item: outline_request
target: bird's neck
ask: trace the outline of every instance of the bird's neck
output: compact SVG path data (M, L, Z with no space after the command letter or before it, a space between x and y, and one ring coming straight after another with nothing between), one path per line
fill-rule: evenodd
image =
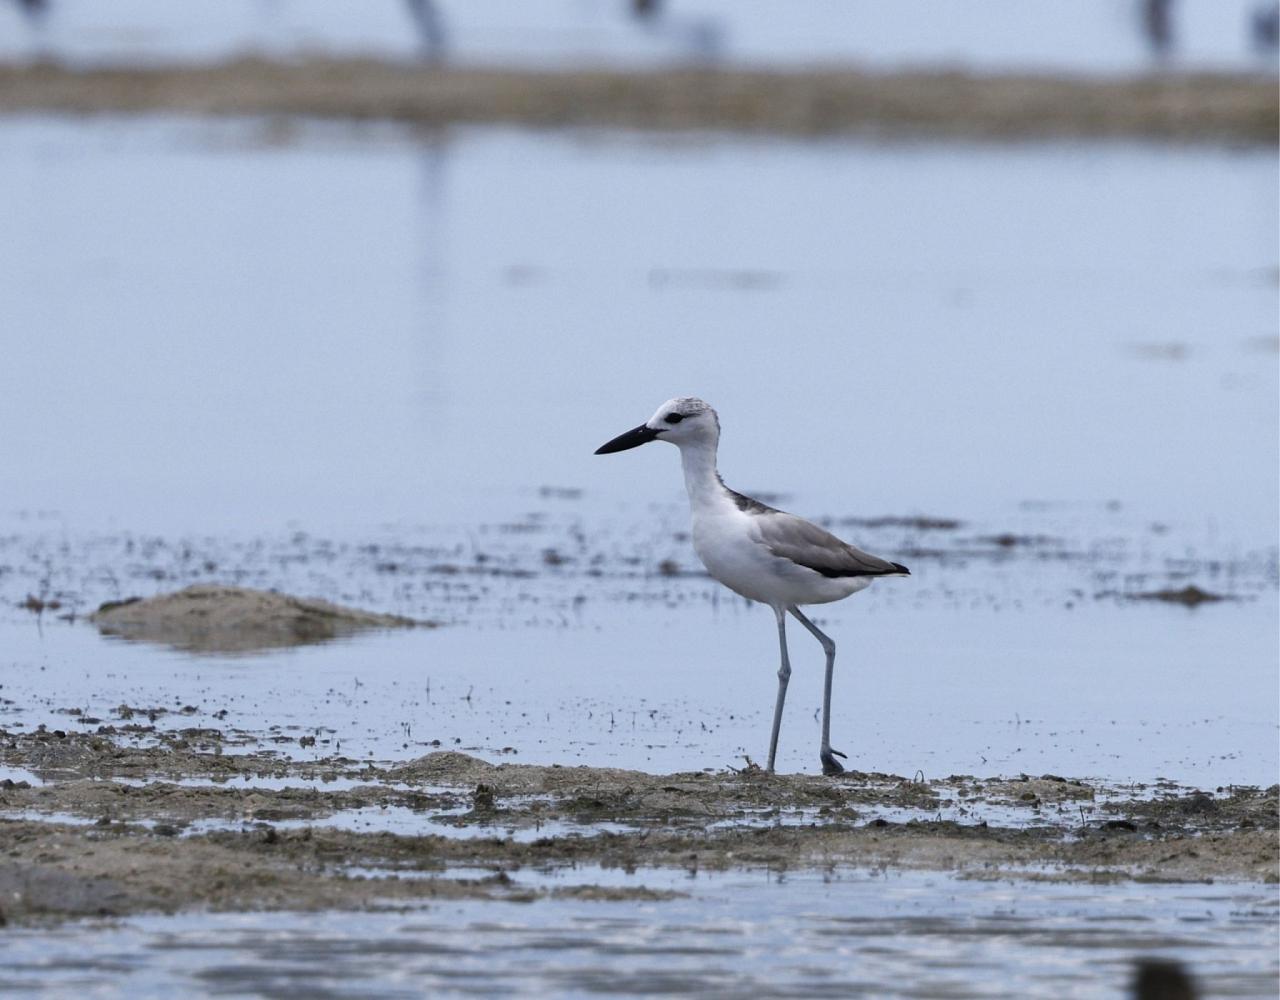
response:
M686 487L692 508L711 507L724 499L725 494L724 487L717 470L717 451L714 443L704 445L692 445L681 448L681 457Z

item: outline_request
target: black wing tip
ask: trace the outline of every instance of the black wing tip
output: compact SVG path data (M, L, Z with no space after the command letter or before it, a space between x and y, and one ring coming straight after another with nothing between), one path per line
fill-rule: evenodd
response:
M797 561L797 564L813 570L830 579L835 579L851 577L880 577L892 575L912 575L905 565L893 562L889 563L892 569L859 569L855 570L833 569L828 567L812 566Z

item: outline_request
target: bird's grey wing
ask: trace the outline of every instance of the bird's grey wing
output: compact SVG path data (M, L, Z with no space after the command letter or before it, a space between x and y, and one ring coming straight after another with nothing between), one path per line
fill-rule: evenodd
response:
M829 578L890 575L910 573L905 566L874 556L846 543L817 525L796 516L779 512L763 515L755 520L761 542L771 554L815 571Z

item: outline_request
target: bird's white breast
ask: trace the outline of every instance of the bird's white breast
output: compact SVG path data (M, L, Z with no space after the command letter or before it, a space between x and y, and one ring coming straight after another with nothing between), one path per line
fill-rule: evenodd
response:
M749 517L729 503L707 510L694 510L692 527L692 539L695 550L710 574L726 586L749 599L769 602L772 596L764 585L770 575L766 561L773 558L751 537Z
M724 502L697 505L693 510L692 537L694 548L709 573L728 588L749 599L777 606L823 603L842 599L868 586L871 581L866 578L828 578L817 572L772 554L760 538L757 519L771 515L743 512L726 496Z

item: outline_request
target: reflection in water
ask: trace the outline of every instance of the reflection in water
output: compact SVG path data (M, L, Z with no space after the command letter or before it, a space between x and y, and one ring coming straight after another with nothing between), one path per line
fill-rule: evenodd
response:
M405 0L407 9L417 31L424 58L428 61L440 61L445 57L447 38L441 13L435 0Z
M24 20L29 33L32 55L39 59L50 59L54 54L47 23L52 5L52 0L12 0Z
M425 434L438 433L448 425L449 390L448 381L449 357L452 352L450 341L454 325L450 320L451 262L449 204L450 159L454 140L448 128L428 130L417 135L419 177L417 202L420 215L420 231L417 293L420 317L414 343L414 362L419 371L413 417Z
M31 32L5 31L4 17L21 18L17 8L54 9L43 44L66 62L215 60L246 54L291 58L317 52L497 65L656 66L685 61L784 66L846 62L882 68L943 64L979 71L1064 70L1089 73L1135 72L1148 68L1153 53L1184 69L1254 70L1275 28L1269 0L1140 0L1078 0L1072 3L1028 4L1023 0L988 0L981 4L911 0L888 4L874 0L810 3L785 18L770 4L743 4L728 0L488 0L484 3L445 3L440 0L366 0L360 3L313 4L294 0L229 0L193 7L164 0L114 0L110 5L83 0L21 0L0 3L0 59L31 56Z
M1280 3L1263 1L1253 10L1250 21L1250 36L1256 50L1264 56L1273 55L1280 45Z
M51 0L12 0L32 26L40 24L48 14L51 4Z
M1159 65L1168 65L1176 54L1179 46L1178 10L1174 0L1136 0L1139 31L1154 62ZM1280 42L1280 4L1270 0L1261 0L1252 7L1241 11L1221 11L1222 17L1242 17L1242 37L1247 37L1249 45L1258 56L1265 60L1261 67L1274 72L1277 68L1272 58ZM1202 42L1202 38L1189 36L1187 40L1192 43ZM1204 28L1203 23L1197 23L1196 28Z
M727 18L708 15L690 15L683 12L673 12L664 0L630 0L631 14L637 25L651 36L672 46L677 57L683 56L695 62L710 63L719 59L724 50Z
M1173 16L1173 0L1139 0L1140 23L1143 36L1155 60L1159 62L1164 61L1171 53L1175 39Z

